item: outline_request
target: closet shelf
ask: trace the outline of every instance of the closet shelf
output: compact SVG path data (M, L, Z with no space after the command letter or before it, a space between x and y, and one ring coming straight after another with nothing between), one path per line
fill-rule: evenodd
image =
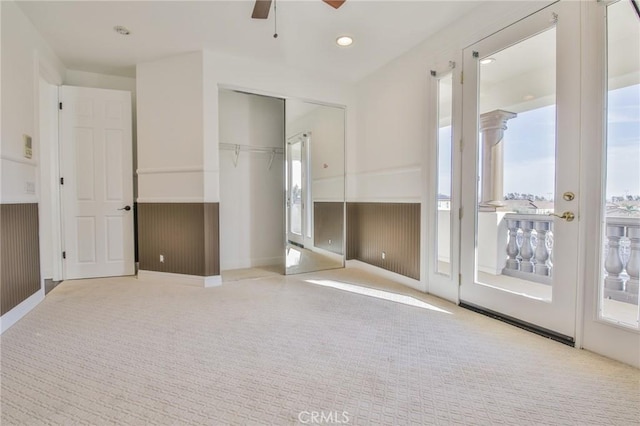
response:
M272 165L275 155L280 154L284 154L284 148L274 147L270 147L254 146L238 144L220 143L218 148L221 150L230 150L235 152L235 155L233 159L234 167L237 167L240 151L247 152L266 153L271 155L268 167L269 171L271 169Z

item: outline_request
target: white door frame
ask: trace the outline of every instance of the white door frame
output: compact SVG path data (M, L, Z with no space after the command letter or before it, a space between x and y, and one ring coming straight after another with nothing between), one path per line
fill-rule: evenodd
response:
M581 75L583 99L582 105L581 150L582 171L581 182L583 197L581 203L582 219L580 233L586 237L584 243L580 245L580 259L584 259L578 271L578 280L585 283L578 295L579 317L579 346L640 368L640 331L618 325L609 321L599 318L600 287L603 267L602 252L602 202L605 191L606 127L607 60L606 55L606 8L611 2L583 2L582 7L582 19L584 24L582 31L582 71Z
M501 314L572 339L576 339L576 306L578 231L580 220L579 168L580 90L580 80L575 77L580 71L580 50L575 47L580 45L580 5L576 2L560 2L543 9L512 25L464 49L463 56L464 83L463 90L463 128L464 150L462 156L463 168L462 203L465 214L461 222L461 273L460 300L468 304ZM556 183L555 206L556 212L573 211L577 219L571 223L560 220L555 220L555 258L553 296L550 303L521 296L477 283L475 277L476 249L477 170L478 118L478 60L505 48L519 41L552 27L557 18L557 65L556 88L557 108ZM577 198L571 202L563 200L562 194L567 191L575 192ZM473 51L479 51L479 57L473 57Z
M34 121L36 125L36 137L40 146L39 161L41 165L47 164L50 173L45 177L39 167L38 186L39 190L38 203L42 203L42 193L50 193L50 217L46 220L47 226L41 219L40 232L49 232L51 236L50 252L43 245L42 239L40 243L40 249L41 259L46 256L51 257L52 267L52 277L45 276L41 260L41 275L43 280L50 278L55 281L63 280L63 274L61 224L61 212L59 180L59 149L58 88L62 83L62 78L55 68L37 53L35 59L36 67L35 78L36 96L34 100L35 110L37 115ZM55 101L51 103L49 113L52 118L52 128L50 134L45 136L41 134L40 87L40 78L55 92ZM43 152L43 140L46 140L48 147ZM41 154L46 151L49 155L46 159Z
M428 175L425 206L427 230L428 237L424 240L428 246L423 255L428 258L422 262L428 272L427 279L427 292L440 296L457 303L459 299L460 253L460 228L461 148L460 142L461 116L461 90L460 85L461 71L460 67L456 67L456 61L451 61L446 68L431 71L429 86L429 108L427 128L431 130L426 151L427 170ZM450 246L450 276L437 272L437 261L438 251L436 245L438 241L437 217L438 213L438 204L437 200L439 164L438 166L439 116L439 80L450 74L452 78L451 141L451 155Z
M287 232L287 240L301 245L306 247L309 239L307 236L307 230L310 224L307 223L307 209L309 209L309 196L310 192L308 178L309 174L308 169L309 163L308 158L309 146L308 148L309 132L303 132L287 138L285 154L286 158L286 176L287 180L286 184L287 188L286 201L287 225L286 234ZM301 142L301 182L302 180L301 195L302 202L301 209L301 233L299 237L291 232L291 189L290 185L292 164L290 152L292 143ZM310 240L313 241L313 235Z
M64 279L135 275L133 201L133 145L130 91L68 86L61 86L59 96L62 106L60 113L60 174L65 180L61 190L63 252L67 253L63 271ZM77 176L78 166L84 163L76 158L80 146L90 147L89 157L94 168L84 170L92 176L83 181L81 176ZM85 134L88 145L77 145L74 141L76 134ZM86 245L88 236L93 232L93 244ZM108 168L120 165L119 174ZM107 143L109 134L115 138L111 144ZM85 254L92 254L93 258L81 259ZM92 185L85 185L88 179L92 180ZM85 234L80 235L80 229L85 229ZM78 133L75 129L81 129L83 133ZM114 143L120 141L120 146Z

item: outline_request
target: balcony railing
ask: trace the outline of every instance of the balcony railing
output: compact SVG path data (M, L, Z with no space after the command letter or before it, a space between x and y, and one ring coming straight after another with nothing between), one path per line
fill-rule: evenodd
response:
M546 216L509 213L504 216L508 231L508 236L505 250L507 257L506 264L502 272L503 274L531 281L550 284L553 274L553 219ZM606 231L604 273L604 297L610 299L634 304L638 304L640 259L640 218L606 217Z
M506 275L528 281L551 285L554 267L554 219L547 214L552 210L538 210L540 214L520 213L478 212L477 269L487 276ZM604 247L604 298L638 305L640 258L640 217L607 217ZM450 211L443 209L438 212L438 261L445 264L450 262L449 220Z
M502 272L503 274L531 281L550 284L553 271L553 219L548 216L509 213L503 218L507 225L508 235L506 250L507 257L506 264Z

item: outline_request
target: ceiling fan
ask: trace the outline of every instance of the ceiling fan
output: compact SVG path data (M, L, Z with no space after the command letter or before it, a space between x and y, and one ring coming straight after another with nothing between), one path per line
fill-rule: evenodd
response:
M267 19L268 17L272 2L272 0L256 0L255 3L252 15L252 19ZM325 3L337 9L344 4L346 0L321 0Z

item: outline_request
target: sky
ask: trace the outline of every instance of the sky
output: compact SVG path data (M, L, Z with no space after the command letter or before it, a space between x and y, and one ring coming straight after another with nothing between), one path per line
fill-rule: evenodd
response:
M554 194L555 170L555 105L549 106L519 113L517 117L508 121L504 142L504 193L517 192L549 197ZM607 200L613 196L640 195L640 84L609 91L608 100L607 159ZM440 127L439 142L439 180L438 192L449 196L451 181L451 127Z

